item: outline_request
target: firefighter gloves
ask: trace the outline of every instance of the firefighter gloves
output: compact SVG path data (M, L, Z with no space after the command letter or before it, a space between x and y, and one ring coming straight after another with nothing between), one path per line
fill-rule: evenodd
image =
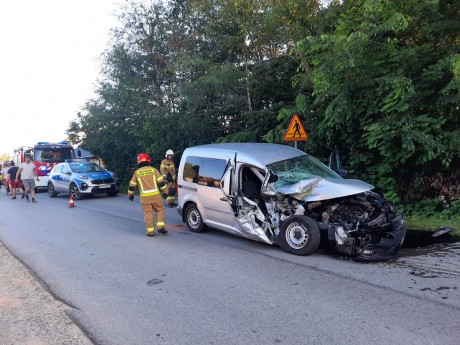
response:
M128 195L130 196L128 197L130 201L133 201L134 199L134 194L130 194L132 195Z

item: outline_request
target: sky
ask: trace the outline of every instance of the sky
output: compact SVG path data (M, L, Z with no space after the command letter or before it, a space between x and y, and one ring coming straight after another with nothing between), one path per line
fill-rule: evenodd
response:
M54 0L8 0L0 3L0 155L7 153L12 155L15 147L30 146L39 141L57 142L66 139L66 130L84 105L87 100L94 96L94 89L99 76L101 54L109 47L110 37L110 29L117 25L116 14L120 7L120 0L76 0L72 1Z

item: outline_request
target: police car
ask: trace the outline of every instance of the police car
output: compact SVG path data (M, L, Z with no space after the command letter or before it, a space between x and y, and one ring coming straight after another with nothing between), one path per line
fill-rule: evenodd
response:
M64 163L60 163L54 166L49 175L49 179L47 187L49 196L54 198L60 193L70 194L74 200L79 200L84 195L106 194L113 197L119 193L119 181L115 174L107 170L95 163L87 160L77 159L72 160L68 158Z

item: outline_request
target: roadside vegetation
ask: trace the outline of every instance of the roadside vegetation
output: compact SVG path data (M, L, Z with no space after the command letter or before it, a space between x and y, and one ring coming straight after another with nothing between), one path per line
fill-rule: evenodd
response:
M157 166L168 148L174 149L177 161L186 147L205 143L247 141L281 143L293 113L299 114L309 135L308 140L297 147L325 160L336 147L351 177L367 181L404 211L409 227L433 229L450 224L459 231L460 168L460 2L453 0L350 0L325 2L316 0L178 0L146 2L138 0L126 2L120 12L118 28L114 28L111 46L101 57L103 77L95 89L96 96L88 100L68 129L69 138L97 155L126 182L139 152L148 152Z
M404 213L405 217L405 224L408 229L424 230L431 231L444 227L450 227L455 230L449 234L460 237L460 200L456 200L448 204L443 198L436 198L434 199L424 199L416 203L397 205L398 209Z

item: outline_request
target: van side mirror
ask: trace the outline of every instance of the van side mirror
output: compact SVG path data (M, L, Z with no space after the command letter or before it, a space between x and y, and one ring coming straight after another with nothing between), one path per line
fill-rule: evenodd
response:
M276 181L278 181L278 176L276 174L270 173L269 180L268 178L268 183L278 182Z
M80 158L81 156L81 150L79 149L76 150L77 156L78 157Z
M340 176L343 178L348 178L348 171L344 169L341 168L340 158L337 149L334 149L329 158L329 168L335 172Z

